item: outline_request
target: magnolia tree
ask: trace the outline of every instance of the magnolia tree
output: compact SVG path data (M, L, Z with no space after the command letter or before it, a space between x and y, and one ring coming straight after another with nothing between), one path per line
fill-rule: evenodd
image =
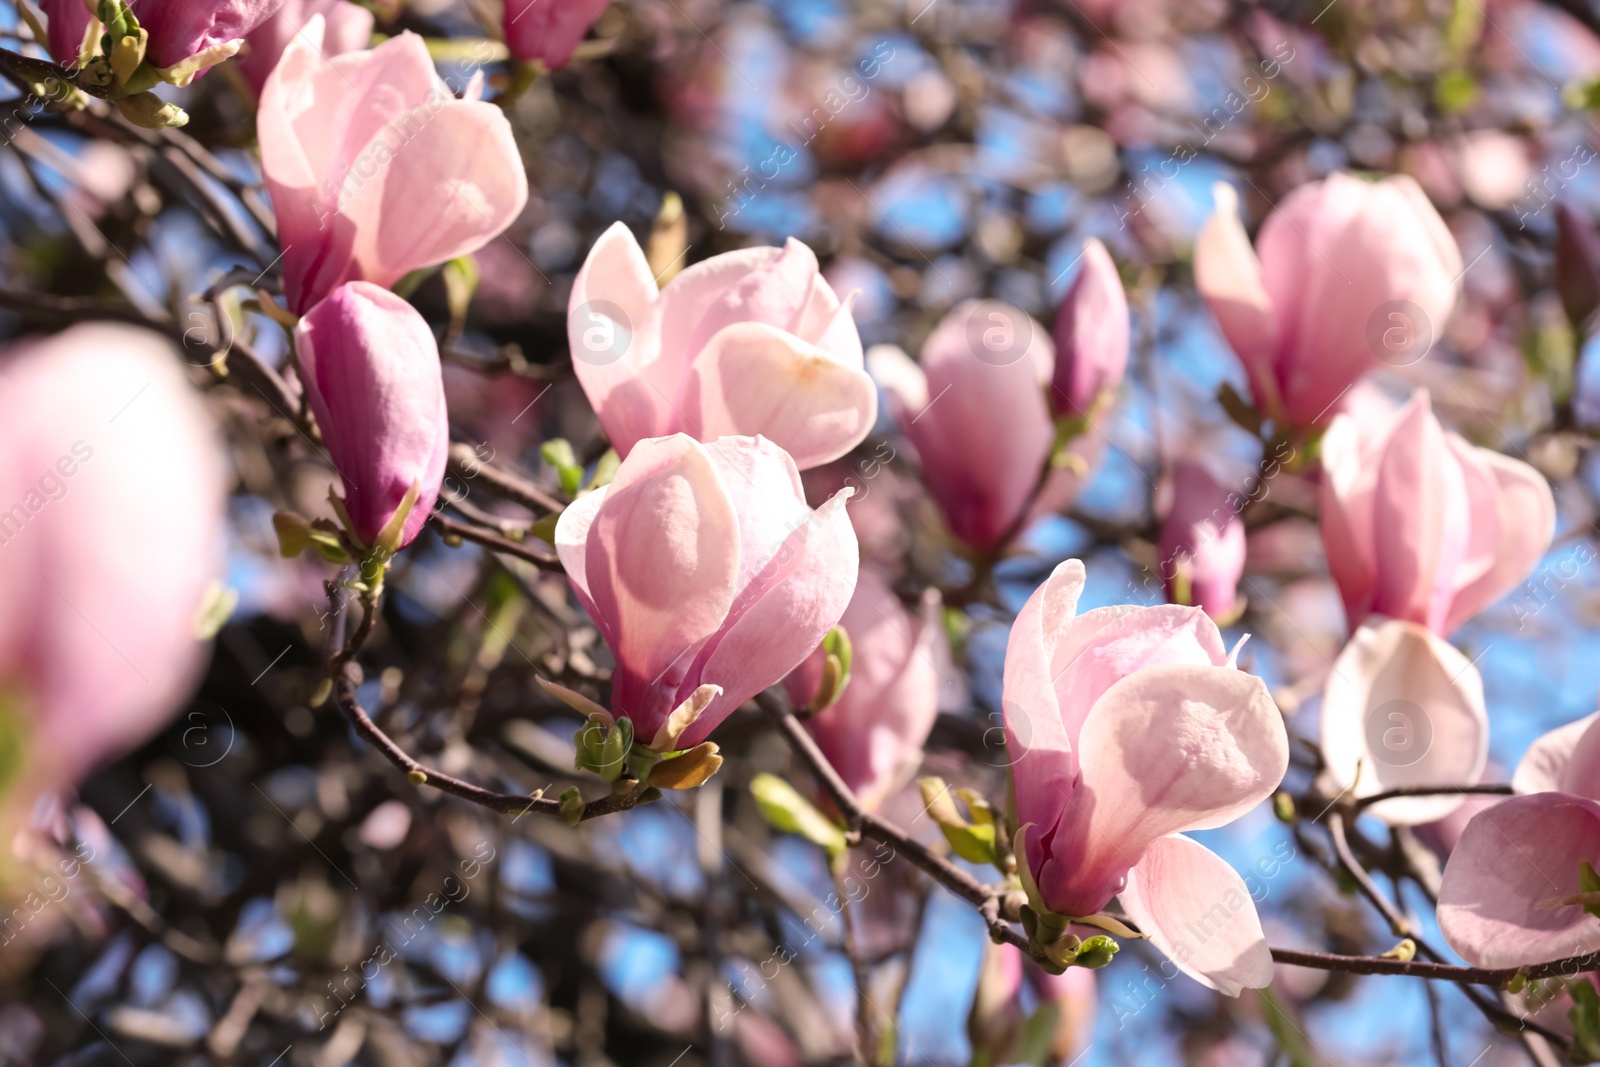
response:
M1593 105L1600 97L1600 14L1584 3L885 2L859 5L655 0L24 0L4 5L0 449L0 1063L562 1065L1579 1063L1600 1060L1600 668L1593 654L1597 391L1589 353L1600 295Z

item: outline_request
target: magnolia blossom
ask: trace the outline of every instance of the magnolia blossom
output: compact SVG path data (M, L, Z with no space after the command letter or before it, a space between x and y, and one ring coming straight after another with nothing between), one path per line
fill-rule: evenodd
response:
M1230 995L1269 984L1274 968L1261 925L1244 880L1223 860L1182 832L1226 825L1272 794L1288 767L1288 738L1281 716L1260 679L1238 670L1215 624L1199 609L1173 606L1105 608L1075 615L1086 574L1080 561L1068 560L1030 597L1013 626L1005 660L1003 701L1023 857L1046 907L1070 919L1095 915L1115 897L1153 944L1196 980Z
M417 494L394 549L409 544L425 525L441 484L449 443L448 418L436 341L424 318L402 298L369 282L343 284L302 318L295 332L296 348L311 407L330 457L344 484L344 505L358 537L371 547L413 487Z
M248 35L237 62L247 81L259 96L288 45L315 15L322 15L325 26L321 49L328 58L368 48L376 18L370 10L348 0L280 0L275 13Z
M735 435L762 435L789 452L802 470L844 455L864 438L876 419L877 395L863 368L862 346L851 313L853 294L841 302L818 270L817 260L808 246L791 238L783 248L759 247L719 255L685 269L659 291L643 251L625 224L615 223L598 239L573 284L568 310L568 331L574 369L613 446L625 457L639 440L683 431L704 442Z
M503 25L506 41L513 56L524 62L537 60L553 70L565 66L589 29L609 4L609 0L505 0Z
M1426 628L1403 620L1370 619L1356 631L1336 660L1325 686L1321 718L1321 745L1329 773L1357 799L1402 786L1446 786L1478 782L1487 762L1489 730L1481 677L1472 661ZM1463 794L1448 791L1440 795L1395 798L1373 805L1368 811L1394 825L1428 823L1446 816L1463 802Z
M277 9L279 0L131 0L128 4L141 27L148 32L147 57L156 68L167 71L197 57L209 63L219 62L237 50L244 39ZM86 54L97 52L98 40L89 41L91 23L97 36L101 29L91 12L91 0L40 0L48 22L48 43L52 56L60 63L73 66Z
M1248 374L1258 408L1301 426L1325 421L1343 392L1366 371L1381 364L1404 365L1418 361L1443 330L1458 296L1462 261L1456 242L1421 189L1409 176L1392 176L1374 184L1343 173L1306 185L1286 196L1262 225L1254 250L1240 221L1236 193L1227 185L1216 186L1217 210L1202 229L1193 251L1196 284Z
M374 49L327 58L321 53L327 25L319 13L289 43L262 90L257 124L264 176L274 206L283 256L284 284L291 311L302 314L344 281L363 280L390 287L407 273L471 253L502 232L520 213L527 200L527 181L510 126L500 107L473 99L457 99L436 73L422 37L406 32Z
M1085 243L1081 266L1058 310L1053 333L1056 352L1050 400L1056 415L1090 416L1109 401L1121 383L1126 367L1129 345L1129 317L1126 296L1114 262L1101 242L1092 238Z
M1173 602L1198 606L1214 618L1225 618L1236 614L1237 589L1246 559L1246 533L1235 504L1239 497L1221 485L1201 463L1185 461L1175 464L1172 479L1172 501L1160 527L1161 573Z
M1028 976L1042 1000L1054 1003L1059 1013L1051 1043L1052 1062L1070 1065L1092 1045L1098 1000L1096 971L1085 967L1071 967L1057 976L1035 967L1028 970Z
M923 747L938 716L942 664L950 659L936 590L929 590L923 600L920 618L914 618L902 605L879 570L867 566L860 569L853 597L840 620L854 648L848 685L835 703L804 722L824 755L865 807L871 810L910 781L921 764ZM822 684L825 656L820 647L786 681L787 692L798 706L809 704Z
M1582 861L1600 865L1600 714L1592 714L1541 736L1528 748L1511 778L1517 797L1491 804L1472 818L1460 835L1443 874L1438 913L1441 930L1449 944L1469 962L1481 967L1519 967L1600 950L1600 923L1571 898L1580 891L1578 874Z
M696 746L739 705L789 673L811 653L842 616L856 584L858 546L844 507L851 490L842 490L815 512L806 505L794 460L764 437L725 437L706 445L680 434L638 442L609 485L579 498L563 512L556 528L556 546L569 582L614 654L611 712L632 720L635 736L650 743L684 702L712 697L676 741L678 749Z
M1532 569L1551 544L1555 513L1553 495L1545 479L1526 463L1472 445L1458 435L1444 431L1433 414L1427 393L1421 390L1385 425L1361 428L1348 415L1335 418L1323 438L1321 526L1330 572L1339 586L1352 628L1371 614L1412 621L1444 636L1516 586Z
M1044 390L1054 371L1054 347L1048 335L1020 310L997 301L966 302L949 313L923 345L920 367L893 346L875 346L868 359L874 376L895 404L900 429L916 448L924 480L954 536L978 551L993 551L1023 517L1054 441L1054 429Z
M224 448L171 348L154 334L123 326L79 325L53 338L14 345L0 362L0 584L7 594L0 602L0 748L17 757L18 778L0 777L0 804L8 824L39 790L72 784L104 759L121 754L157 731L191 689L205 652L195 630L205 593L221 569L225 494Z

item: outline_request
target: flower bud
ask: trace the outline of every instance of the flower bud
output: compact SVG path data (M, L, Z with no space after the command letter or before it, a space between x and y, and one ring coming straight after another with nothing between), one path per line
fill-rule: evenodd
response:
M1126 368L1129 344L1129 313L1123 286L1115 265L1103 244L1092 237L1085 244L1081 265L1058 310L1053 332L1056 351L1050 401L1055 414L1088 418L1107 403L1120 385Z
M365 281L343 285L304 316L294 332L303 381L329 456L344 483L344 508L352 523L352 533L366 547L375 546L415 485L414 502L386 549L397 550L412 542L427 520L441 484L449 441L446 407L436 341L422 316L400 297Z

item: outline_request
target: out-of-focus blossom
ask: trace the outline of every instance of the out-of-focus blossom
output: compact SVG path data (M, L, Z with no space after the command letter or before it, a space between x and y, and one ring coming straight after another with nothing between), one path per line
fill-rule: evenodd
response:
M1248 374L1259 409L1305 426L1326 421L1343 392L1368 370L1383 365L1406 365L1420 360L1443 330L1457 299L1462 263L1454 238L1413 178L1398 175L1373 184L1342 173L1308 184L1288 195L1263 223L1254 250L1239 219L1237 197L1230 185L1216 186L1217 209L1199 234L1194 253L1195 281Z
M82 60L99 51L99 36L103 28L91 12L85 0L40 0L40 7L47 20L48 50L56 62L72 69L80 65Z
M205 592L220 570L226 485L221 443L172 350L154 334L118 326L82 325L49 339L15 344L0 360L0 584L6 591L0 614L0 790L8 824L40 790L72 784L101 762L146 739L171 715L193 682L205 648L195 634Z
M870 566L859 571L854 594L840 621L852 643L853 657L848 683L836 703L805 720L805 725L830 763L867 809L874 810L884 799L907 784L920 766L923 746L938 716L941 663L949 658L937 591L930 589L923 601L920 619L912 616L901 604L882 574ZM801 708L810 704L823 683L825 653L819 648L785 680L790 699Z
M372 11L348 0L282 0L273 15L254 29L245 39L245 45L237 59L241 71L258 96L291 40L308 25L313 15L321 14L325 26L321 49L328 58L365 49L369 45L375 21Z
M1058 415L1090 416L1099 407L1108 403L1121 383L1126 367L1129 343L1129 320L1126 296L1114 262L1101 242L1092 238L1085 243L1082 265L1061 303L1054 326L1055 362L1050 403Z
M558 69L566 65L590 28L609 4L609 0L505 0L503 25L506 42L513 56L523 62L538 61L550 69Z
M793 459L766 438L725 437L706 445L681 434L638 442L609 485L579 498L563 512L556 529L556 546L569 581L614 654L611 712L632 721L635 736L650 743L675 711L705 685L720 688L676 741L677 749L697 746L737 706L787 675L811 653L842 616L857 583L857 541L844 510L849 491L841 491L815 512L806 505Z
M1600 802L1558 792L1543 792L1509 798L1482 811L1467 825L1443 872L1437 912L1440 929L1447 943L1471 965L1488 968L1518 967L1594 952L1600 932L1581 899L1581 864L1600 858Z
M1487 761L1489 731L1481 676L1468 658L1426 628L1408 621L1371 619L1358 628L1334 664L1325 686L1321 718L1322 749L1330 772L1342 787L1354 787L1351 795L1359 799L1402 786L1447 786L1478 782ZM1440 795L1392 798L1366 810L1392 824L1419 824L1440 819L1462 804L1463 794L1449 791Z
M1171 606L1105 608L1075 615L1086 576L1082 563L1069 559L1030 597L1012 628L1004 669L1005 727L1025 861L1046 907L1070 919L1094 915L1116 896L1153 944L1196 980L1230 995L1269 984L1273 966L1260 922L1243 879L1226 862L1182 832L1227 825L1273 793L1288 767L1288 740L1282 717L1259 679L1236 669L1216 626L1200 609ZM1238 903L1219 916L1214 906L1221 899Z
M1445 636L1524 580L1551 544L1555 515L1553 496L1546 480L1528 464L1472 444L1439 426L1426 392L1419 391L1384 427L1359 427L1349 416L1337 416L1324 435L1321 528L1330 571L1344 598L1348 625L1355 627L1371 614L1415 622Z
M327 58L321 53L326 23L319 13L290 41L262 91L257 123L263 170L275 211L289 308L300 315L345 281L364 280L388 287L409 272L471 253L495 237L519 215L528 198L527 181L509 123L499 107L475 99L456 99L436 72L422 38L408 31L374 49Z
M1556 208L1556 230L1554 282L1569 320L1580 329L1585 326L1600 304L1600 237L1589 220L1583 217L1568 203L1559 203Z
M1587 716L1542 735L1531 744L1514 771L1511 784L1518 794L1558 792L1600 802L1600 713Z
M424 318L402 298L369 282L343 284L302 318L295 332L297 352L311 405L330 457L344 484L344 505L356 533L367 546L373 546L410 491L417 493L398 540L385 546L392 550L409 545L425 524L439 491L449 444L449 428L437 344Z
M1247 543L1244 524L1235 505L1240 497L1220 484L1201 463L1182 461L1173 466L1171 506L1162 520L1159 543L1161 574L1173 603L1197 605L1215 619L1228 619L1236 614L1237 588L1245 564Z
M1023 517L1055 437L1043 389L1054 371L1054 346L1046 333L1021 310L998 301L967 302L950 311L923 346L920 367L894 346L874 346L869 361L874 377L894 401L901 430L916 448L923 478L954 536L980 552L992 551Z
M1477 814L1503 799L1501 795L1474 793L1467 795L1460 805L1442 818L1429 822L1416 825L1413 829L1418 839L1431 848L1441 863L1447 860L1457 845L1466 827ZM1488 773L1492 777L1492 768Z
M1455 145L1462 186L1468 195L1478 206L1491 211L1503 210L1523 195L1529 183L1530 166L1526 147L1522 139L1500 130L1484 129L1470 132L1462 136Z
M1055 1030L1052 1036L1050 1062L1069 1065L1086 1051L1093 1040L1098 997L1096 971L1085 967L1072 967L1056 976L1037 968L1030 968L1027 973L1041 999L1055 1004L1058 1014Z
M574 370L614 447L624 456L642 439L682 432L706 442L725 436L760 434L787 451L802 470L844 455L866 436L877 416L877 395L864 369L861 342L851 315L852 295L841 302L819 272L815 256L807 246L791 238L783 248L757 247L724 254L688 267L659 291L642 250L625 224L615 223L599 238L573 283L568 312L568 332Z
M976 1062L998 1064L1011 1063L1018 1049L1026 1020L1019 997L1023 982L1023 955L1016 946L1004 943L989 943L985 947L966 1027Z

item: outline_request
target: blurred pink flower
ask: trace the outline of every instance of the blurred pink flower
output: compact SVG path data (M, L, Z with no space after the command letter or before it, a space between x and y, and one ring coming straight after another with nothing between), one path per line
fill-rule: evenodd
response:
M414 484L419 494L394 548L404 547L414 539L428 519L441 484L449 442L449 428L437 344L427 322L407 301L369 282L347 282L310 310L295 330L296 348L309 400L330 457L343 482L345 507L358 535L370 548Z
M1230 185L1216 185L1217 210L1201 230L1194 249L1195 281L1248 374L1258 409L1301 426L1325 422L1342 393L1371 367L1416 363L1443 331L1457 299L1462 263L1456 242L1418 184L1408 176L1392 176L1374 184L1346 174L1337 174L1293 191L1266 217L1253 250L1238 215L1237 197Z
M1072 967L1057 976L1032 966L1027 973L1042 1000L1053 1002L1059 1012L1051 1046L1051 1063L1072 1064L1085 1052L1093 1040L1098 998L1096 970L1083 967Z
M1488 968L1520 967L1593 952L1600 947L1600 930L1577 896L1580 892L1580 862L1600 858L1600 803L1558 791L1509 798L1482 811L1466 826L1443 872L1437 912L1440 929L1447 943L1471 965Z
M326 22L320 51L328 58L366 49L370 42L375 20L372 12L350 0L280 0L273 15L254 29L245 39L245 45L236 61L247 81L259 96L288 45L308 24L313 15L321 14Z
M877 394L864 370L861 344L851 313L853 294L841 302L819 272L815 256L807 246L791 238L783 248L759 247L723 254L684 269L659 291L640 245L624 223L615 223L598 239L573 284L568 310L568 333L575 372L614 447L625 457L639 440L683 431L704 442L727 436L760 434L790 453L802 470L842 456L866 437L877 415Z
M1005 727L1025 860L1046 906L1068 918L1083 918L1101 911L1115 896L1153 944L1199 982L1230 995L1271 982L1272 962L1258 916L1241 875L1182 831L1222 827L1250 810L1276 790L1288 766L1288 740L1283 720L1260 679L1237 670L1213 621L1198 609L1171 606L1103 608L1075 616L1086 575L1082 562L1069 559L1030 597L1012 628L1004 669Z
M1446 786L1477 783L1487 762L1489 727L1481 677L1469 659L1429 630L1410 621L1371 619L1358 628L1335 662L1324 691L1321 718L1321 746L1330 774L1358 799L1403 786ZM1437 796L1391 798L1366 810L1393 825L1428 823L1446 816L1463 802L1464 795L1450 790Z
M472 99L457 99L437 74L422 38L407 31L372 50L324 58L325 21L319 13L290 41L262 91L257 123L263 171L276 214L289 310L302 314L345 281L366 280L388 288L409 272L473 252L502 232L522 211L528 196L527 181L509 123L498 106Z
M1471 444L1440 426L1425 391L1419 391L1386 425L1361 427L1345 414L1334 418L1320 445L1323 468L1321 527L1330 571L1344 598L1348 626L1356 627L1370 614L1411 621L1445 636L1513 588L1529 574L1551 544L1555 515L1553 496L1546 480L1528 464Z
M1171 505L1161 523L1159 544L1161 574L1173 603L1197 605L1215 620L1235 616L1237 589L1246 560L1246 533L1239 512L1243 497L1220 484L1200 462L1182 461L1173 466Z
M893 346L874 346L869 363L875 378L894 402L900 428L917 450L922 476L954 536L980 552L992 551L1024 516L1055 436L1044 390L1054 370L1054 347L1047 333L1021 310L997 301L964 302L945 317L923 346L920 366Z
M989 943L985 945L967 1022L967 1031L974 1055L974 1062L982 1064L1003 1064L1012 1062L1020 1044L1026 1018L1020 999L1023 980L1023 955L1016 946L1006 943Z
M814 512L806 505L794 461L766 438L726 437L705 445L678 434L639 442L607 486L579 498L564 511L556 529L556 546L570 584L614 654L611 711L632 720L636 737L649 744L674 710L704 685L721 689L678 740L676 748L700 744L729 713L801 664L842 616L857 582L857 543L843 508L850 493L843 490Z
M590 28L609 4L609 0L505 0L503 27L506 41L514 57L523 62L538 61L551 69L564 68Z
M1058 308L1053 334L1056 353L1050 402L1056 414L1087 416L1110 402L1121 383L1127 363L1129 340L1129 314L1124 290L1114 262L1101 242L1092 238L1085 243L1082 265Z
M835 770L868 810L876 810L881 802L911 781L921 764L922 750L938 716L940 677L939 663L949 659L937 590L929 590L923 599L920 618L914 618L901 604L881 572L869 566L860 568L854 593L840 620L854 648L849 682L837 702L804 723ZM786 679L786 688L795 706L809 705L822 683L825 657L820 647Z
M40 790L73 784L100 763L140 743L161 727L190 690L205 652L195 632L204 595L221 568L225 492L224 448L172 349L151 332L94 323L12 346L0 362L0 584L0 741L18 778L0 781L12 817Z

